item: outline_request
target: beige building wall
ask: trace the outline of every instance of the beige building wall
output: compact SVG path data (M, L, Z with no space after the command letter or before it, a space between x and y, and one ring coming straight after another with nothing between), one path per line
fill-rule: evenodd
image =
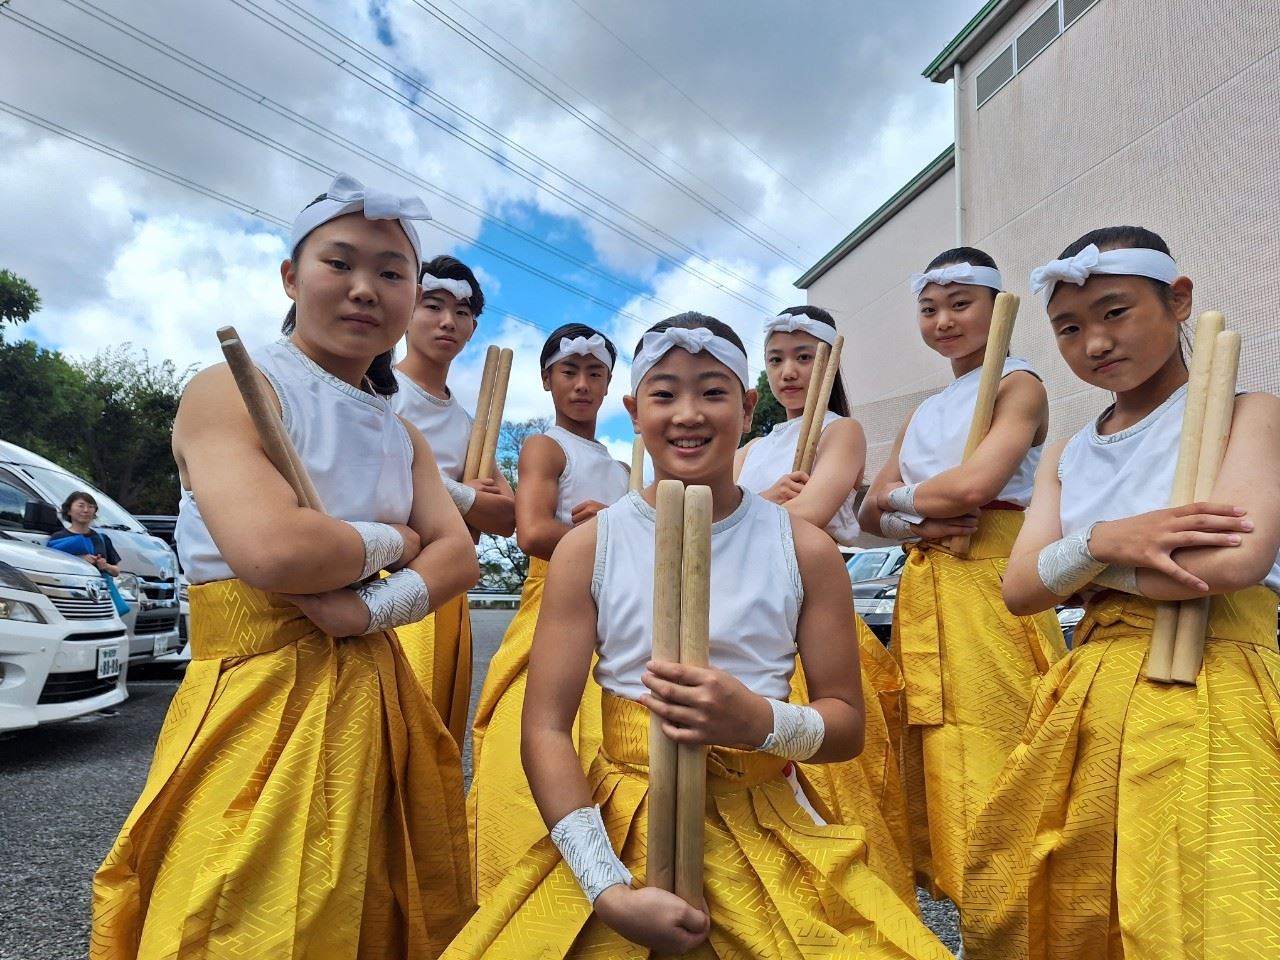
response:
M978 73L1052 3L1038 0L1020 9L991 40L963 63L957 162L963 185L963 240L994 255L1011 290L1024 298L1012 349L1033 362L1045 377L1051 400L1051 438L1074 433L1107 404L1109 396L1074 379L1056 351L1041 304L1029 294L1028 273L1089 229L1123 223L1146 225L1166 238L1181 268L1196 284L1195 310L1220 309L1243 335L1242 387L1280 392L1280 21L1277 0L1099 0L979 108L973 86ZM946 383L948 368L918 339L907 278L935 253L954 244L954 169L889 220L808 287L809 302L831 309L847 339L845 369L857 415L868 429L870 474L881 467L897 428L919 401Z
M1124 223L1148 226L1166 239L1182 271L1196 282L1195 311L1219 308L1243 335L1242 387L1280 392L1280 176L1280 3L1251 0L1099 0L979 108L973 89L977 74L1051 3L1029 3L963 67L960 128L964 241L990 252L1000 263L1009 288L1024 298L1013 349L1034 362L1045 376L1051 400L1051 436L1074 433L1109 402L1108 395L1074 379L1055 348L1040 301L1030 298L1028 273L1090 229Z
M868 481L884 462L903 420L924 398L942 388L950 378L949 365L923 343L917 331L914 300L909 289L909 276L918 271L937 253L955 245L955 168L946 172L808 288L808 303L830 310L846 340L841 365L853 415L862 422L868 434Z

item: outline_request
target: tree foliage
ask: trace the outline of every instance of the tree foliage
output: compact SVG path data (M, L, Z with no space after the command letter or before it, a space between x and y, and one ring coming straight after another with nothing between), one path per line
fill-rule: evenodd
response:
M180 394L191 371L178 371L170 360L153 365L145 351L136 351L128 344L103 351L88 361L76 362L26 340L11 344L0 342L0 437L52 460L77 475L84 476L131 512L171 514L177 510L179 483L170 448L170 436Z
M0 269L0 329L7 323L15 325L26 322L40 308L41 299L36 289L23 278L6 269Z
M514 537L498 537L484 533L478 546L478 557L481 569L480 586L503 592L519 592L528 573L529 559L519 548ZM500 432L497 457L498 467L514 490L518 484L517 469L520 451L527 438L547 431L552 423L548 418L534 418L520 422L504 421Z
M759 376L756 387L758 398L752 419L750 431L741 439L743 444L754 438L764 436L777 424L783 422L788 418L785 409L772 393L766 373L762 371Z

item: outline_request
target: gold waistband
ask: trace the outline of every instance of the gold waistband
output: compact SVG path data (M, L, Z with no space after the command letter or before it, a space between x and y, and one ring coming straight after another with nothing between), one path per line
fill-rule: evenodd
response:
M1212 598L1207 635L1209 640L1248 644L1273 651L1277 649L1277 595L1268 588L1257 586ZM1146 598L1110 591L1095 596L1086 606L1084 617L1075 630L1073 645L1139 633L1150 633L1153 624L1156 602Z
M603 754L616 765L625 768L646 779L648 774L650 713L643 705L602 691ZM780 776L788 763L785 759L756 751L746 751L714 746L708 751L707 768L707 791L713 795L743 790Z
M190 636L193 660L212 660L252 656L271 652L320 633L317 627L294 606L277 596L251 587L238 578L196 585L189 587L190 609Z

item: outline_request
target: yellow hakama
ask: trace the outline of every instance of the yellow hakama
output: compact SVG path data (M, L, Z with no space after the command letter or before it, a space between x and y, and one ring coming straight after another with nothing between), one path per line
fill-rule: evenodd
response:
M444 604L419 622L394 628L410 666L461 750L467 726L472 682L472 638L467 594L463 593Z
M532 557L518 610L491 661L479 699L473 726L472 755L473 775L466 803L478 900L483 903L531 847L548 833L530 792L520 756L520 731L528 664L548 563ZM584 772L588 771L600 744L600 689L590 675L573 732Z
M915 912L919 912L913 877L907 807L900 769L903 682L894 659L860 618L856 618L861 670L861 685L865 709L864 750L855 760L826 764L796 764L797 776L808 799L826 822L863 827L866 831L868 866ZM808 691L799 661L792 680L792 702L808 703Z
M860 828L843 826L817 827L799 807L782 771L786 761L766 754L715 748L709 754L706 815L705 890L712 923L708 942L687 957L792 960L815 957L950 959L950 954L888 888L866 867L864 834ZM598 919L549 838L542 838L522 859L444 954L452 960L528 958L646 958L649 951L627 941ZM636 877L644 877L649 713L639 704L606 694L602 698L604 741L587 778L613 844Z
M949 897L961 911L967 837L1004 763L1021 737L1039 680L1066 652L1061 630L1052 610L1032 617L1016 617L1003 605L1001 580L1024 515L1020 511L984 509L967 557L954 556L935 543L912 544L899 584L891 642L906 684L906 722L903 744L903 766L910 816L910 833L917 881L936 898Z
M1280 655L1276 651L1276 594L1261 586L1213 599L1203 668L1196 686L1154 684L1144 678L1154 605L1146 599L1108 592L1095 597L1076 631L1075 649L1044 680L1021 742L1007 764L973 833L966 890L965 945L969 958L1224 960L1254 960L1280 954Z
M91 955L96 960L227 957L324 958L436 957L473 911L459 759L455 745L408 670L392 632L340 639L323 635L296 607L234 579L190 587L193 659L166 715L146 785L95 879Z

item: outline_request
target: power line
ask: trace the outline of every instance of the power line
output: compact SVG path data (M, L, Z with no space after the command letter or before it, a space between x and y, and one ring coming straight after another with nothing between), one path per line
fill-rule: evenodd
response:
M8 8L0 7L0 13L6 13L21 25L130 79L241 134L270 149L331 178L339 172L295 149L232 119L120 63L77 41ZM577 286L558 279L518 259L472 239L462 232L439 221L432 222L443 231L464 242L485 250L584 299L641 324L647 323L644 318Z
M752 156L775 174L836 224L840 226L844 223L827 208L769 162L661 71L593 13L578 0L568 0L613 38L692 106L729 136Z
M726 223L772 252L799 267L799 262L750 229L739 220L664 170L642 153L589 116L576 106L428 0L410 0L417 6L557 105L626 155Z
M252 0L229 0L235 5L278 32L322 57L379 93L533 185L542 189L587 217L652 253L661 260L711 285L749 306L768 312L766 308L745 298L713 278L676 259L658 246L598 212L549 182L535 171L527 169L465 131L448 119L427 109L393 86L383 82L331 50L283 24ZM277 4L289 10L349 49L355 51L385 69L400 82L468 121L530 161L549 170L605 207L662 239L689 257L707 264L778 304L784 302L768 289L726 267L715 263L699 251L595 190L584 182L519 144L441 95L375 52L349 38L290 0L276 0Z

